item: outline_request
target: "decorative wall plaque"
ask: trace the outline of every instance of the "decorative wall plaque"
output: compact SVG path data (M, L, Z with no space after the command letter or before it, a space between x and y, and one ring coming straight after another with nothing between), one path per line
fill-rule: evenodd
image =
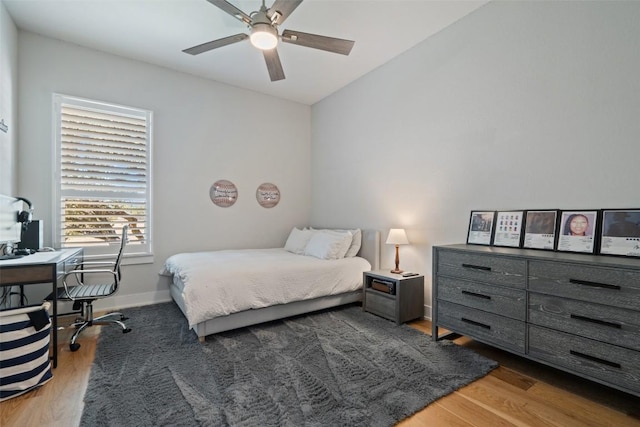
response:
M267 208L271 208L275 206L279 203L280 197L280 192L277 186L273 184L269 183L262 183L258 188L256 192L256 198L258 202L262 207Z
M231 182L227 180L218 180L211 186L210 191L210 197L213 203L221 207L229 207L233 205L236 201L238 196L238 192L236 186Z

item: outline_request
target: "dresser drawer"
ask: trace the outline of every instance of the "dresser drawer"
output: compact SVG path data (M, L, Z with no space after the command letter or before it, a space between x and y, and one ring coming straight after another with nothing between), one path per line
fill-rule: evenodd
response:
M454 277L511 287L521 288L525 288L526 270L526 261L522 259L518 259L506 257L467 253L463 253L452 251L438 251L437 272L439 276L445 276Z
M537 292L560 296L607 305L636 310L640 309L640 271L592 267L579 264L562 263L539 261L530 261L529 266L529 290Z
M616 345L640 351L640 312L623 309L575 300L540 294L530 293L529 300L529 322L536 325L543 326Z
M636 394L640 393L640 353L631 350L557 331L530 325L529 330L529 356L546 361L575 373L586 375L617 386L628 389Z
M446 277L441 277L438 282L437 295L438 299L447 301L516 319L522 321L526 320L526 294L525 290L501 287L463 280Z
M438 325L486 343L494 345L519 353L524 354L525 348L525 338L526 330L524 322L456 304L445 301L439 301L437 311Z
M395 309L396 305L394 296L382 293L378 291L367 288L365 296L365 310L394 321L395 317Z

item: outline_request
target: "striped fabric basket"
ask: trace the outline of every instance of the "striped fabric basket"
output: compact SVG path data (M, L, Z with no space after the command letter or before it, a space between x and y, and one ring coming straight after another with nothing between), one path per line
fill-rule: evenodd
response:
M32 306L0 311L0 401L21 395L49 381L52 377L49 355L49 347L51 323L47 311L51 303L47 302L39 306Z

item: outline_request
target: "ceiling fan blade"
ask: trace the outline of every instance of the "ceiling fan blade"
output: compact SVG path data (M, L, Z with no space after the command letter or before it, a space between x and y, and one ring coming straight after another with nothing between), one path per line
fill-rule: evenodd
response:
M288 17L300 4L304 0L276 0L268 11L267 16L275 25L279 25L283 23ZM276 11L279 15L275 21L273 17Z
M311 34L290 30L284 30L282 34L282 42L290 43L340 54L348 55L352 49L355 42L350 40L341 39Z
M215 49L221 47L238 42L245 40L249 37L247 34L242 33L219 39L201 44L187 49L183 50L183 52L193 55L195 55Z
M250 25L252 21L250 17L239 9L233 5L224 0L206 0L210 3L226 12L237 19L249 25Z
M276 48L268 50L263 50L263 53L269 73L271 81L276 81L285 79L284 73L279 57L278 53Z

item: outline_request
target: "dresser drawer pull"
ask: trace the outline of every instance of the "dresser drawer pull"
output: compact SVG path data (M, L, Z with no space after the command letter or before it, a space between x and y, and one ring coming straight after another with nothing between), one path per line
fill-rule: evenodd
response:
M487 329L491 329L491 326L465 318L461 318L461 321L477 326Z
M605 321L604 320L596 319L591 318L579 315L572 314L569 316L573 319L580 320L597 324L601 325L615 328L620 329L622 328L622 325L617 323Z
M621 367L620 363L613 362L593 356L572 350L570 350L570 354L588 360L606 365L612 367L620 369Z
M472 269L487 271L491 271L491 267L481 266L470 264L463 263L462 266L462 267Z
M481 294L464 290L462 290L461 293L467 295L484 299L491 300L491 296Z
M588 281L575 279L570 279L569 282L573 284L577 284L586 286L603 288L608 289L619 290L622 288L621 287L617 285L613 285L602 283Z

